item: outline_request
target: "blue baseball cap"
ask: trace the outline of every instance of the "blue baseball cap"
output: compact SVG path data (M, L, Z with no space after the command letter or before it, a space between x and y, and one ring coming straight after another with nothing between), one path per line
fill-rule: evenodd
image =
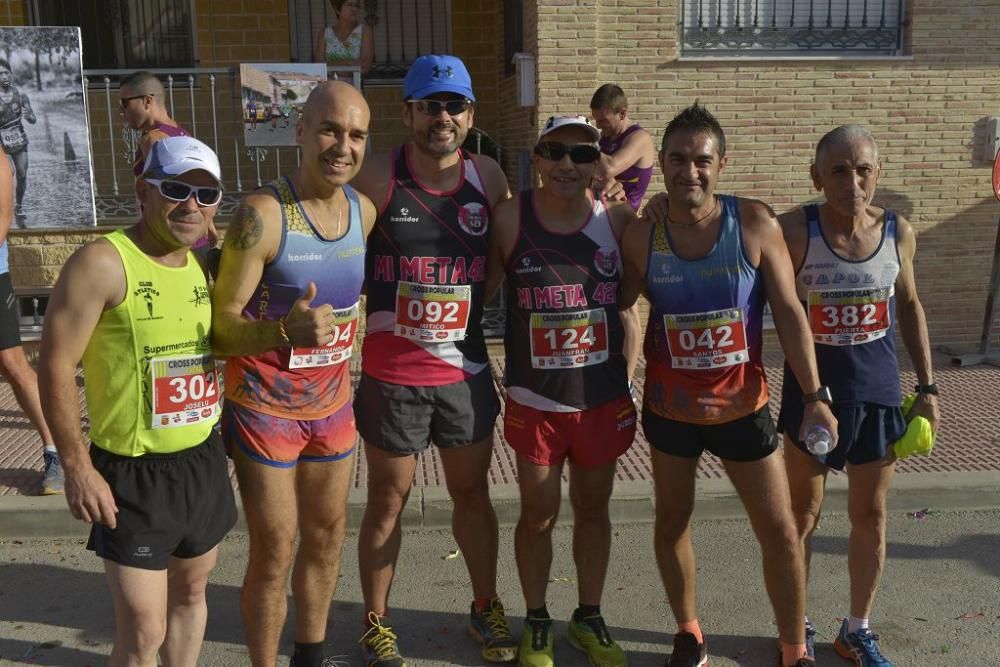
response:
M411 65L405 77L403 87L404 99L423 99L438 93L453 93L475 101L476 99L473 92L471 78L462 60L452 55L443 55L431 54L418 57Z

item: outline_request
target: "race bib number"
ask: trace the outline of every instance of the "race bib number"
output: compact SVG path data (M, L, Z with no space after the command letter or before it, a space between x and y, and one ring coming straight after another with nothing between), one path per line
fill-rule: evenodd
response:
M27 137L22 127L19 123L6 128L0 129L0 141L6 149L11 150L19 149L27 144Z
M532 313L530 317L531 355L532 368L544 370L587 367L605 362L608 358L608 336L605 309L593 309L584 311L565 313Z
M423 284L399 281L397 290L395 334L404 338L424 342L443 342L464 340L470 315L472 287L468 285L447 286Z
M359 303L348 308L334 311L334 319L332 325L333 340L322 347L293 347L290 353L289 364L290 369L306 368L335 365L345 362L351 357L357 328L359 309Z
M826 345L843 346L863 344L885 337L890 325L889 301L895 289L891 286L879 288L862 288L810 291L808 295L808 308L811 331L815 342Z
M742 309L734 308L709 312L678 315L664 314L664 325L673 368L692 369L715 369L747 363L749 357Z
M155 358L150 365L152 378L152 429L167 428L189 425L216 418L220 410L220 374L211 354Z

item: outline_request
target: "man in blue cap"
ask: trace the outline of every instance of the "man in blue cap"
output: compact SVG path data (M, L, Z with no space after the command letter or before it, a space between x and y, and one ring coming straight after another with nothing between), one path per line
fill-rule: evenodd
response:
M485 273L489 225L495 205L510 196L507 179L496 162L485 156L467 154L461 147L473 123L475 99L468 70L459 58L448 55L425 55L414 61L405 79L402 121L411 130L408 142L368 161L352 184L380 207L368 244L366 261L367 329L362 352L362 375L355 398L355 415L368 463L368 500L359 538L359 562L367 615L362 643L368 667L399 667L403 665L388 618L388 597L401 544L400 518L413 482L418 454L432 443L438 447L453 508L453 531L468 568L473 591L469 631L482 645L482 658L492 662L507 662L516 658L516 646L496 591L497 521L489 496L487 476L491 460L494 424L499 408L480 321L485 300Z

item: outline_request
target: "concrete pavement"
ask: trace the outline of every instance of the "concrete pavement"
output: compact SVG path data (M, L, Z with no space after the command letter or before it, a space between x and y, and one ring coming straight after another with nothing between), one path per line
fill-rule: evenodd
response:
M923 497L932 512L922 517L893 510L889 530L889 561L872 620L885 651L900 666L954 666L993 667L1000 659L1000 510L944 511L931 494ZM36 664L72 667L103 664L112 644L111 604L97 558L84 550L82 538L42 539L0 541L0 665ZM773 619L763 588L759 555L746 519L704 518L695 521L693 535L699 562L699 605L714 667L774 665L776 653ZM470 594L462 557L446 558L456 548L448 530L407 530L393 594L393 620L409 665L483 665L465 629ZM632 667L662 666L673 628L653 560L650 525L621 522L615 526L611 565L603 609L613 634L628 651ZM827 513L815 541L809 612L819 632L819 665L849 664L835 656L830 643L847 606L846 575L847 520L841 512ZM200 664L210 667L248 664L239 617L239 587L245 565L246 536L236 531L225 541L209 590L210 618ZM329 628L329 649L347 665L360 665L357 643L362 609L356 561L356 534L351 533L345 546L343 569ZM565 641L565 620L577 602L568 512L554 534L555 553L548 599L549 610L558 618L556 658L560 667L586 664ZM499 589L518 632L523 607L515 572L512 529L502 529ZM292 640L287 630L283 647L287 655Z

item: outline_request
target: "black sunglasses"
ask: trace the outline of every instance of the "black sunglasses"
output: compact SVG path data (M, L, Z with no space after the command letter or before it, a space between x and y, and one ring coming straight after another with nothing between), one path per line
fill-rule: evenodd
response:
M180 181L153 179L144 179L149 183L157 187L161 195L168 200L176 202L186 202L193 194L198 205L204 207L214 206L220 202L222 197L222 188L214 187L194 186Z
M592 163L598 160L600 156L600 149L590 144L575 144L571 145L559 142L545 141L537 144L534 149L535 153L546 160L559 161L568 154L572 162L578 164Z
M468 99L459 99L457 100L440 101L434 100L409 100L409 103L414 105L415 108L422 113L429 116L438 116L443 109L451 116L457 116L469 109L472 105L472 101Z
M127 107L129 102L136 99L142 99L146 97L152 97L154 96L153 92L144 94L126 97L120 99L120 107L123 111Z

